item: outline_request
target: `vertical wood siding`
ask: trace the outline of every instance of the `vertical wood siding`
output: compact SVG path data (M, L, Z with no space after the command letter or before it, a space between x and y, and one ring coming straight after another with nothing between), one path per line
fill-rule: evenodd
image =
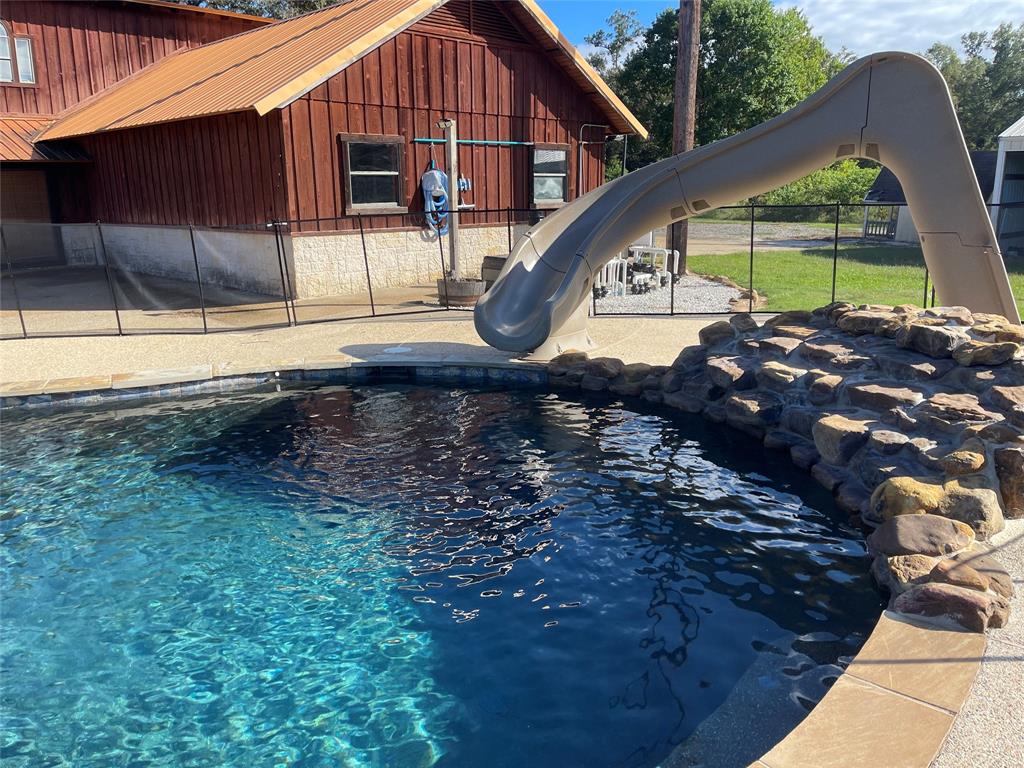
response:
M569 198L577 197L577 139L582 124L606 122L598 108L538 45L531 44L495 4L454 0L284 109L260 117L254 112L229 114L86 136L77 141L95 161L88 170L77 169L65 185L59 209L62 220L95 220L147 224L194 224L214 226L259 226L273 219L323 220L293 227L297 231L344 229L357 226L345 217L345 189L337 136L342 133L399 135L405 138L405 197L410 211L423 211L419 179L431 155L427 145L411 143L414 137L441 137L435 124L443 115L457 118L461 138L567 144L569 148ZM531 208L531 147L460 146L460 169L475 185L466 198L480 209ZM603 145L587 144L583 152L583 192L603 182ZM420 226L421 216L385 216L366 220L368 228ZM139 65L142 45L128 47L136 56L106 61L111 73ZM463 215L466 224L506 221L503 213ZM587 128L586 138L599 141L604 130ZM433 151L443 167L443 145Z
M4 0L0 5L0 16L14 36L31 38L37 82L36 86L0 85L0 112L11 114L34 114L55 115L179 49L195 47L260 26L258 21L137 4L104 1L84 2Z
M283 216L288 207L283 177L281 112L275 111L261 118L254 112L229 114L88 136L78 141L95 160L92 169L67 189L69 198L61 201L61 215L64 221L97 219L110 222L148 224L193 224L211 226L259 226Z
M605 123L604 117L586 94L493 3L453 1L375 50L282 111L288 193L288 219L308 221L295 230L308 231L350 228L353 223L334 219L345 215L345 191L337 137L339 133L402 135L405 139L405 198L410 211L423 211L419 180L431 156L427 145L411 143L413 138L442 137L435 124L443 115L457 119L460 138L567 144L570 148L569 173L570 200L577 196L577 138L583 123ZM531 147L461 146L459 153L460 173L472 179L474 189L464 197L481 209L531 208L530 177ZM603 145L587 144L583 153L583 192L603 182ZM411 224L412 216L377 216L365 219L368 227L396 227ZM463 214L464 223L504 222L504 214ZM601 140L603 130L586 128L584 139ZM437 144L433 153L443 169L444 148Z

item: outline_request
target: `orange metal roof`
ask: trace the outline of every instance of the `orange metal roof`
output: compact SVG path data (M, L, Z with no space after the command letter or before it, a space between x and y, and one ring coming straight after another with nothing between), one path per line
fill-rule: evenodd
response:
M88 160L87 156L76 148L64 147L59 144L51 145L44 144L36 145L34 141L39 132L54 122L52 117L28 116L0 116L0 161L7 162L76 161Z
M261 115L295 100L440 6L448 0L349 0L329 8L249 31L164 58L122 82L67 111L40 136L45 139L63 138L222 113L254 109ZM614 129L648 135L645 129L531 0L516 1L533 32L552 43L548 50L601 105Z
M171 8L178 10L190 11L214 15L246 19L266 23L273 23L276 19L260 16L235 12L212 8L185 4L171 0L123 0L126 2Z

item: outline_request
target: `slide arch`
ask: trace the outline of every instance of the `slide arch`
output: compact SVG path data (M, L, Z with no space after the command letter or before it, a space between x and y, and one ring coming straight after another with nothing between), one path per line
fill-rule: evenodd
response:
M539 351L547 355L592 346L586 328L592 279L602 266L641 235L655 228L777 188L843 158L868 158L888 166L899 179L918 232L925 261L942 302L1002 314L1015 323L1019 318L992 224L980 192L946 83L929 61L907 52L884 52L859 59L794 108L747 131L642 168L592 190L547 217L518 240L496 282L475 307L475 326L482 339L492 346L514 352Z

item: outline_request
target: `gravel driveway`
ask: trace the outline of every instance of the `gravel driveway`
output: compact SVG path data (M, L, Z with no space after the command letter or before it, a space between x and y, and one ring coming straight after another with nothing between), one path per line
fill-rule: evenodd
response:
M714 281L694 275L683 275L675 286L674 293L674 307L676 312L698 312L721 313L730 311L729 301L739 296L739 291ZM671 310L673 291L666 287L654 290L649 293L636 295L628 294L618 297L609 296L596 301L596 314L640 313L649 314L668 314Z

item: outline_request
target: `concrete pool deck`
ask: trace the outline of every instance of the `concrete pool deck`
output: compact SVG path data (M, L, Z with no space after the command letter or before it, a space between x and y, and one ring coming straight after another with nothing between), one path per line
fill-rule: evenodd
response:
M786 738L753 764L770 768L915 766L997 768L1024 764L1024 736L1015 718L1024 688L1024 561L1024 520L1012 521L993 541L1018 586L1011 625L987 636L925 627L885 613L862 650L822 703ZM0 342L0 397L103 390L141 390L162 385L285 370L331 370L363 365L517 367L543 369L486 346L475 335L470 313L453 312L220 334L28 339ZM698 331L716 318L594 318L590 328L599 347L591 353L625 361L670 364L682 347L696 343ZM728 729L717 743L729 741Z
M113 376L141 372L220 365L222 371L238 373L272 369L274 365L335 357L347 362L415 360L449 361L467 364L513 361L513 355L486 346L475 333L471 312L453 311L203 335L158 334L148 335L13 339L0 342L0 394L17 394L27 384L80 377ZM606 355L633 362L670 365L682 347L698 343L698 330L719 317L600 317L592 319L590 327L598 347L592 355Z

